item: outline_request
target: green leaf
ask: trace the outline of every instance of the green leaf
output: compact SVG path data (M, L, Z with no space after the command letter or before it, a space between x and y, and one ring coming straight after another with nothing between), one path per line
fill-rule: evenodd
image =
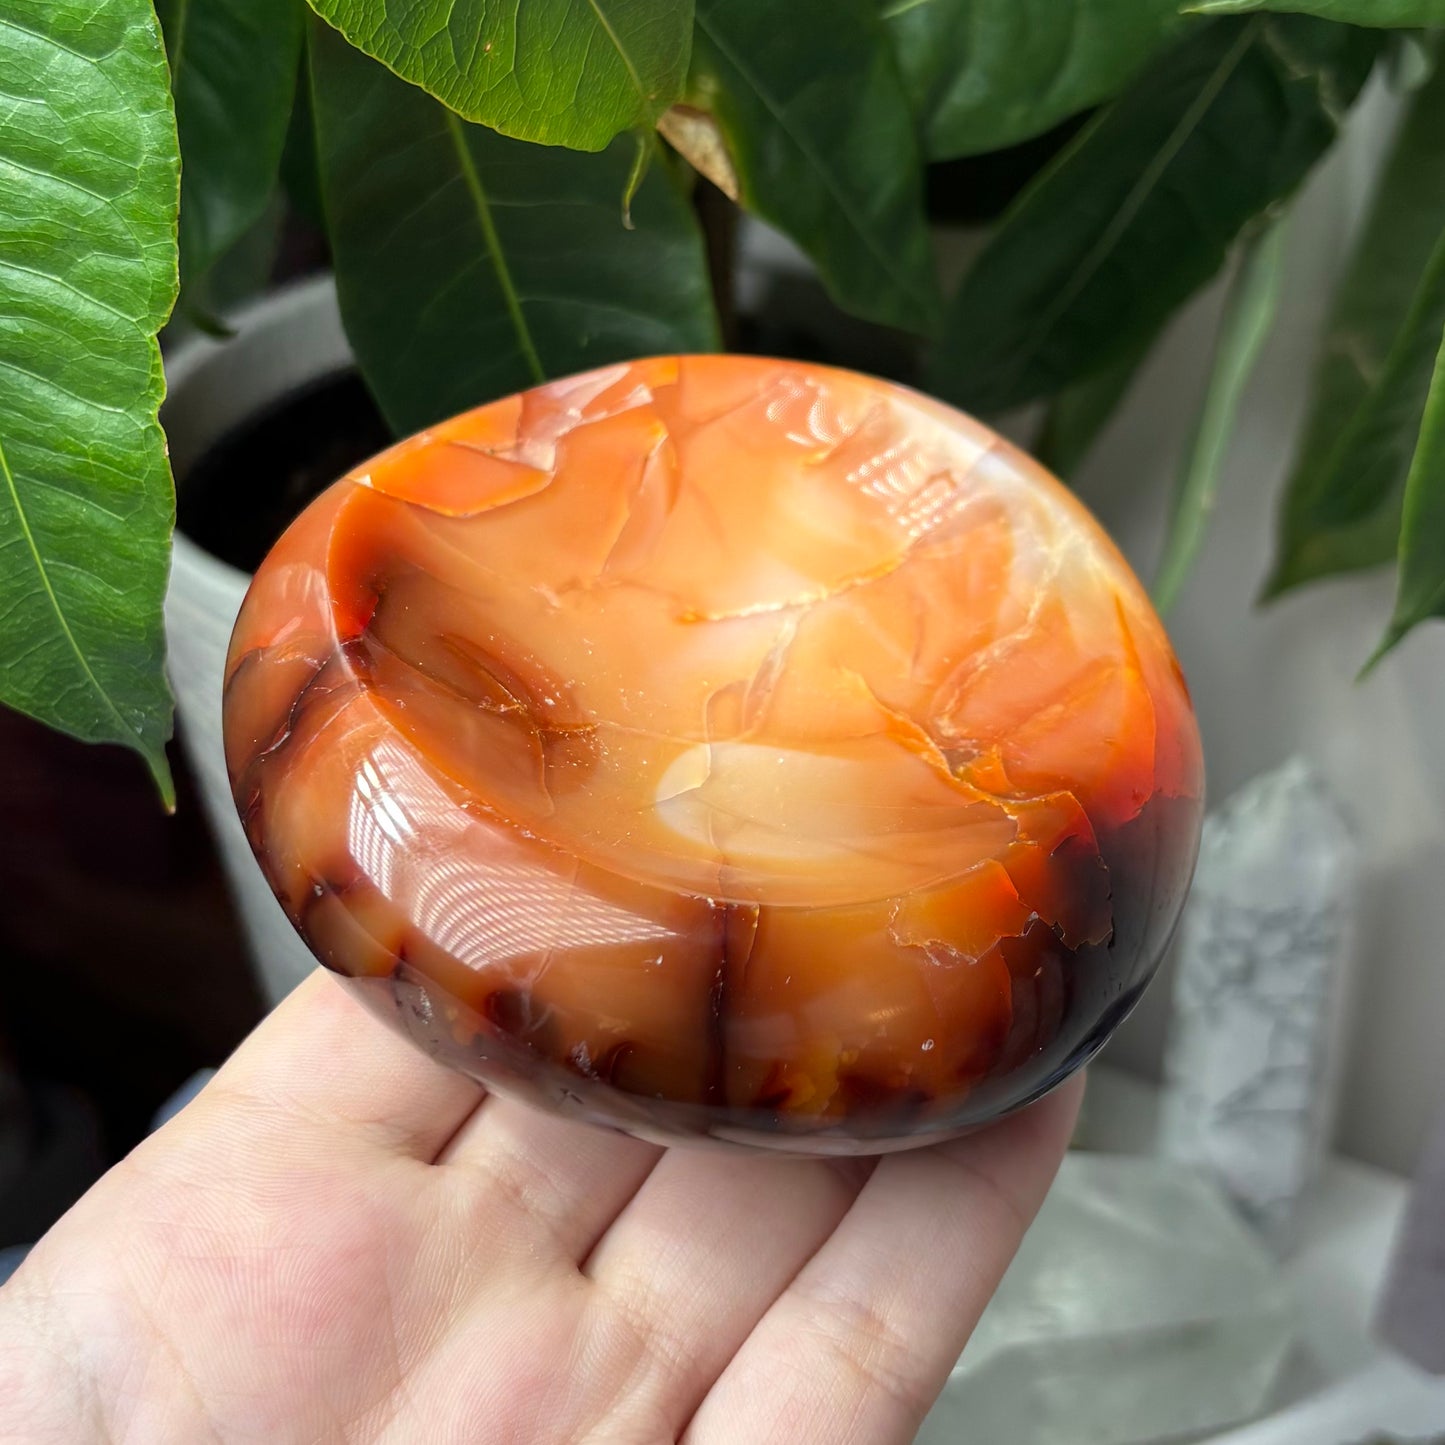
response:
M1418 624L1432 617L1445 616L1445 344L1437 354L1419 437L1407 483L1399 551L1400 580L1395 611L1386 635L1368 666L1372 666Z
M703 245L691 208L666 163L653 164L631 203L632 230L625 229L620 205L636 148L628 136L600 156L513 141L467 123L414 87L404 84L336 36L318 26L310 44L322 179L345 324L364 373L390 423L402 434L549 378L639 355L712 349L718 342Z
M991 151L1039 135L1062 120L1112 97L1137 71L1150 54L1188 22L1179 14L1179 0L883 0L882 10L930 159L942 159Z
M1276 562L1265 594L1269 597L1326 575L1380 565L1395 557L1406 478L1425 403L1438 336L1445 323L1445 69L1414 95L1380 179L1368 218L1336 298L1315 375L1309 417L1281 510Z
M274 188L296 87L304 16L302 0L157 0L156 6L167 44L183 163L180 233L181 267L187 286L196 281L262 217Z
M1230 287L1221 321L1212 370L1202 410L1180 475L1163 555L1153 589L1156 606L1162 615L1171 610L1200 550L1216 500L1220 478L1241 401L1276 314L1284 258L1285 224L1278 220L1249 242Z
M149 0L0 0L0 701L88 741L125 743L143 755L169 804L174 799L164 753L172 712L164 678L162 613L174 500L157 411L164 385L157 336L177 292L178 153L164 49Z
M1261 10L1303 13L1335 21L1364 26L1396 28L1445 24L1445 0L1200 0L1186 8L1196 13L1221 14L1252 12Z
M1096 373L1068 386L1052 399L1034 450L1037 459L1060 479L1069 481L1084 462L1096 441L1126 396L1140 368L1152 349L1155 338L1151 336L1138 348Z
M1395 31L1387 40L1384 61L1384 70L1390 90L1397 96L1409 96L1423 87L1435 73L1438 61L1437 32L1409 29Z
M326 226L316 146L316 129L312 106L308 63L303 53L301 64L302 79L297 89L279 170L280 184L292 212L307 225L323 233Z
M184 288L170 327L174 328L185 321L221 339L233 334L222 319L264 291L273 272L280 250L285 211L285 200L279 190L273 192L260 218L214 262L205 275ZM172 330L168 327L165 337L167 346L173 345Z
M868 319L924 332L935 330L941 306L922 204L922 165L911 114L872 0L788 0L784 24L775 0L698 0L696 40L687 102L715 120L736 176L738 192L745 207L792 237L811 257L832 297L845 309Z
M650 126L680 94L687 70L693 22L693 0L310 0L313 9L361 50L436 97L461 116L515 138L591 151L601 150L624 129Z
M1294 190L1335 137L1345 111L1362 86L1381 43L1374 33L1300 17L1261 17L1211 23L1178 45L1092 123L1015 204L959 289L931 373L932 389L970 409L989 413L1020 405L1111 365L1155 335L1175 309L1218 272L1242 227Z

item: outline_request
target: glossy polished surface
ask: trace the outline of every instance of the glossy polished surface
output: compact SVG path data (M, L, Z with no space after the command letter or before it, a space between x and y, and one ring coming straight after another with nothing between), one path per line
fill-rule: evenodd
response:
M1197 847L1202 781L1198 736L1184 683L1158 620L1126 566L1086 512L1034 463L964 415L884 382L800 363L705 357L643 361L555 383L472 412L399 445L323 494L292 526L258 572L233 637L226 695L226 748L239 812L270 884L312 949L438 1056L494 1085L590 1119L657 1136L709 1135L789 1149L870 1150L922 1142L986 1120L1039 1094L1083 1061L1127 1011L1158 961L1182 904Z

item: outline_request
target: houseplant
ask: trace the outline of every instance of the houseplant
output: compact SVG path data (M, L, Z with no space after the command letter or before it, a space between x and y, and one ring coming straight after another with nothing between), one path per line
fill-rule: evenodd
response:
M175 502L156 410L164 387L157 336L174 308L207 325L220 277L256 251L281 176L293 207L323 213L348 334L368 386L398 432L542 379L627 355L719 345L727 228L697 224L698 174L801 245L838 306L914 337L921 383L985 417L1045 401L1041 450L1066 475L1078 461L1172 314L1237 256L1197 434L1181 475L1159 590L1170 599L1202 534L1236 406L1270 317L1290 196L1335 141L1371 72L1387 68L1414 96L1321 350L1313 408L1281 516L1271 595L1331 573L1399 561L1398 601L1381 649L1445 607L1445 366L1445 78L1433 72L1433 25L1445 23L1445 0L1204 0L1187 13L1169 0L747 0L311 0L162 0L158 22L149 0L0 0L0 581L0 700L80 736L134 746L169 796L161 608ZM951 298L941 294L925 220L924 191L975 184L985 157L1023 184ZM1080 114L1088 117L1052 155L1027 144Z

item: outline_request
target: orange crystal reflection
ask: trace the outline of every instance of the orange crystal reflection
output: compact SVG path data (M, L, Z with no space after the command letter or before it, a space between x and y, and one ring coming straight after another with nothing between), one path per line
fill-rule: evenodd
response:
M314 951L453 1064L536 1099L643 1132L708 1134L794 1148L874 1150L968 1127L1037 1095L1083 1061L1125 1013L1159 960L1186 890L1197 841L1202 780L1198 737L1185 685L1161 627L1133 576L1089 515L1038 466L971 419L891 384L802 363L702 357L653 359L558 382L469 413L399 445L331 488L293 525L258 572L231 642L225 740L238 808L271 886Z

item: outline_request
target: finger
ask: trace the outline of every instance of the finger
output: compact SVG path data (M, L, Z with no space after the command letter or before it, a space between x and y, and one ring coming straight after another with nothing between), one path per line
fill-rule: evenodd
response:
M842 1220L872 1167L872 1161L794 1161L695 1151L672 1151L661 1162L598 1245L583 1271L595 1284L583 1328L611 1386L605 1403L608 1438L675 1438L715 1379L793 1276Z
M522 1241L535 1253L539 1239L546 1248L544 1263L578 1264L643 1183L664 1153L661 1148L620 1133L547 1115L516 1102L492 1096L469 1117L436 1159L458 1188L491 1204L502 1225L498 1238Z
M438 1064L374 1016L340 983L319 969L300 984L250 1035L188 1110L182 1112L173 1126L210 1127L219 1111L246 1114L248 1129L274 1129L294 1135L300 1147L316 1147L321 1139L333 1151L351 1142L429 1161L485 1095L480 1085Z
M1057 1169L1077 1112L1083 1085L1077 1080L1028 1110L973 1136L929 1149L885 1158L835 1233L809 1261L732 1360L688 1427L686 1445L718 1445L739 1440L786 1440L794 1445L893 1445L912 1440L1014 1254Z

